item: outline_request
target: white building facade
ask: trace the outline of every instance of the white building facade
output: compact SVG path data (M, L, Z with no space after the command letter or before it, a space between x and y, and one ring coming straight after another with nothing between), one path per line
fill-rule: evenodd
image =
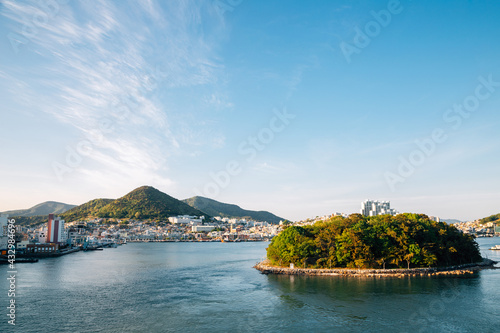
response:
M396 215L397 213L396 209L391 209L390 206L390 202L388 201L380 201L367 200L361 203L361 208L360 213L365 216L388 215Z
M192 232L209 232L216 228L215 226L205 225L195 225L197 226L192 226Z
M183 216L171 217L168 218L169 222L175 224L189 224L191 223L196 225L197 224L201 224L203 223L203 219L201 218L197 218L196 216L192 216L184 215Z

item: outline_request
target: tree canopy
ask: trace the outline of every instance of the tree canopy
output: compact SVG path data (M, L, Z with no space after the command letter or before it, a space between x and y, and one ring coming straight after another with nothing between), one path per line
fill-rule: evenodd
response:
M477 244L472 236L464 234L454 227L445 223L432 221L426 215L405 213L394 216L388 215L366 217L359 214L354 214L346 218L336 217L324 222L318 222L310 226L292 226L288 227L273 239L267 250L268 259L275 265L288 266L291 262L300 267L323 268L343 267L352 268L378 268L425 267L448 266L481 261L479 249Z

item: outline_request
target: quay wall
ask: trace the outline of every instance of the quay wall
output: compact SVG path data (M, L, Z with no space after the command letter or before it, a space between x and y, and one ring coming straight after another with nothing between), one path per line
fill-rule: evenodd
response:
M355 269L343 268L325 269L303 268L294 268L274 266L267 260L262 261L253 267L265 274L292 275L329 276L345 276L362 277L360 276L371 277L389 277L393 276L397 277L410 276L429 276L452 275L470 275L482 269L492 268L497 262L485 258L482 262L454 266L444 267L419 268L401 269Z

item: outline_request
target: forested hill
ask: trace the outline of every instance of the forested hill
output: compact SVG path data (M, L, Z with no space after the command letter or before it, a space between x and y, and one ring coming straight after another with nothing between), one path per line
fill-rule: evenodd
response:
M481 222L485 223L488 222L500 222L500 213L498 214L492 215L488 217L486 217L482 219L481 218Z
M300 267L324 268L337 267L360 268L430 267L441 266L446 266L477 262L482 259L477 244L472 236L464 234L451 225L432 221L426 215L408 214L390 215L367 217L357 214L353 214L347 218L337 217L325 222L303 227L299 226L290 226L273 239L267 251L268 258L273 265L288 266L291 262Z
M134 190L122 197L117 199L95 199L74 208L61 215L66 221L71 221L90 217L109 218L124 218L147 219L164 219L172 216L181 215L208 216L207 214L190 206L185 203L166 194L150 186L143 186Z
M66 212L60 215L65 221L72 221L89 217L98 217L100 209L114 201L114 199L95 199L88 202L73 208Z

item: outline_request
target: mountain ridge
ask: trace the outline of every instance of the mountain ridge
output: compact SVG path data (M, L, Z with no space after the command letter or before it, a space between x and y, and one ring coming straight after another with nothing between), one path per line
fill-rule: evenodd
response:
M164 219L171 216L182 215L209 216L204 212L200 211L173 197L150 186L142 186L135 189L123 196L117 199L95 199L74 208L61 215L61 217L68 221L90 217L105 218L125 218L148 219Z
M9 216L24 217L29 217L42 215L55 214L61 214L77 206L75 205L67 204L59 202L53 201L46 201L27 209L11 210L0 213L1 214L8 214Z
M91 200L80 205L71 205L49 201L25 210L13 210L5 212L12 217L19 218L20 224L35 225L46 221L48 214L52 213L57 215L68 222L89 218L124 218L147 219L165 219L171 216L184 215L204 216L208 218L214 216L219 216L231 218L244 218L273 223L277 223L284 219L266 211L255 211L243 209L237 205L219 202L215 200L203 197L194 197L183 200L179 200L150 186L141 186L117 199L101 198ZM52 203L59 209L50 209L46 211L32 211L30 216L19 215L42 205Z
M234 204L223 203L212 199L200 196L195 196L181 201L212 216L218 216L232 218L243 218L252 219L258 221L266 221L275 224L279 223L280 221L285 219L266 211L258 211L246 210Z
M100 217L136 218L166 218L170 216L183 215L193 215L198 216L207 215L206 213L196 209L173 197L150 186L142 186L130 192L124 196L113 201L99 210Z

